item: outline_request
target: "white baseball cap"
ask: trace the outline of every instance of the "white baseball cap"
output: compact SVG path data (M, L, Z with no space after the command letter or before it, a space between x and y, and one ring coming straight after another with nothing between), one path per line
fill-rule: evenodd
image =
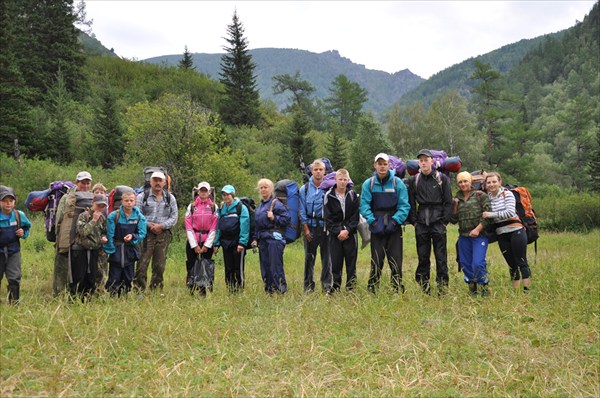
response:
M165 174L159 171L156 171L152 173L151 178L158 178L162 180L165 180L166 178Z
M209 183L204 181L202 182L200 182L196 188L198 191L202 189L203 188L207 189L209 192L211 188Z
M380 153L375 156L375 160L373 161L377 162L380 159L382 159L386 161L387 162L389 162L389 156L387 154L383 153Z
M82 171L78 173L76 177L76 181L82 181L87 179L88 180L92 181L92 177L90 173L86 171Z

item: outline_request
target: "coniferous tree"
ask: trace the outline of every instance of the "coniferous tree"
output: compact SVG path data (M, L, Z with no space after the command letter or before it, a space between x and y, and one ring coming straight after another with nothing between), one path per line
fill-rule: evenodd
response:
M332 83L331 87L329 88L330 96L325 99L326 108L330 115L336 119L340 127L343 134L350 139L354 137L358 123L358 120L362 113L363 104L368 100L367 91L362 88L358 83L350 81L344 74L337 76Z
M55 84L50 89L46 98L47 100L46 106L47 110L49 128L43 140L37 144L37 151L40 156L49 158L59 163L68 163L71 159L70 145L71 143L71 134L69 126L69 120L71 116L69 103L71 100L70 94L67 89L65 80L63 77L61 68L59 69Z
M225 93L220 106L221 119L228 124L239 126L243 125L256 126L260 123L259 96L256 80L254 73L255 65L248 51L248 40L243 36L244 30L243 25L239 19L236 11L233 15L232 24L227 27L228 37L225 39L229 45L223 47L226 52L221 59L220 81L225 86Z
M112 168L121 163L125 149L124 134L125 132L122 126L121 119L117 106L115 95L111 91L107 90L101 95L101 104L96 108L93 128L91 134L94 138L90 152L97 154L90 161L95 162L105 168Z
M178 66L180 69L191 70L195 70L195 68L193 64L193 59L192 55L189 51L187 45L186 45L184 49L184 52L181 60L179 61Z
M347 139L339 132L339 127L333 129L326 143L326 156L331 162L334 169L343 168L347 168L347 148L348 150Z
M311 129L311 122L309 118L302 109L296 109L292 116L292 122L289 143L294 166L297 166L299 170L304 171L304 165L308 165L315 158L314 149L314 143L311 137L307 136Z

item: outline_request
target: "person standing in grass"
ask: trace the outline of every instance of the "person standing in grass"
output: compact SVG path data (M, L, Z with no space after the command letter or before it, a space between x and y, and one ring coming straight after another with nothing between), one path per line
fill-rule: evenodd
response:
M529 291L531 272L528 264L527 255L527 233L516 212L516 201L512 192L502 186L502 180L500 174L496 172L488 172L485 181L486 190L491 200L492 209L483 213L483 217L493 223L497 237L499 247L509 267L509 273L515 289L519 288L522 281L524 292Z
M328 235L328 250L330 266L333 276L332 292L341 290L342 274L344 259L346 264L346 289L349 291L354 289L356 285L356 266L358 251L357 229L359 221L359 201L358 196L348 184L350 180L349 172L345 169L340 169L336 172L335 185L329 189L325 195L324 204L324 212L325 224Z
M132 188L130 191L125 191L122 195L121 206L110 214L107 219L107 243L104 244L104 249L109 256L109 273L106 288L112 295L119 295L124 292L127 293L131 290L134 276L134 265L140 256L138 245L146 237L146 218L136 206L136 196L135 192Z
M261 199L261 201L255 212L255 235L252 244L253 247L259 246L259 257L261 273L264 284L265 291L270 294L276 293L283 294L287 291L287 284L284 271L283 255L286 243L284 235L285 229L290 222L290 217L286 208L282 203L273 196L274 186L272 181L268 179L262 179L258 181L258 188Z
M222 249L225 271L225 281L230 293L235 293L244 288L244 265L246 252L245 248L250 239L250 219L249 212L246 206L241 203L240 199L235 197L236 191L232 185L225 185L221 191L223 202L218 214L219 216L217 234L215 241L215 252L220 246Z
M487 288L489 281L488 277L486 257L488 245L488 237L484 234L485 226L490 223L482 216L483 212L491 211L491 201L485 192L472 189L472 175L468 172L462 172L457 175L457 181L459 189L454 199L453 204L451 222L459 224L459 234L458 243L459 259L464 275L464 280L469 286L470 293L476 296L479 285L482 296L487 296L488 292Z
M102 247L98 250L98 267L96 275L96 291L104 291L104 285L107 279L108 273L108 257ZM108 195L107 188L101 183L96 183L92 188L92 193L95 195ZM107 208L104 209L105 217L108 215Z
M362 186L360 201L360 213L368 223L371 234L371 269L368 284L369 291L375 293L379 283L384 262L386 256L391 272L391 280L392 288L397 292L404 292L404 287L402 283L402 272L403 234L401 226L405 221L410 209L406 187L403 181L395 175L394 170L390 170L389 156L384 153L380 153L375 156L374 165L375 170L373 176L365 180Z
M28 238L31 225L31 223L24 213L15 209L16 201L16 195L13 188L0 185L0 251L0 283L5 275L8 283L8 297L9 303L13 304L18 303L20 296L21 267L20 240Z

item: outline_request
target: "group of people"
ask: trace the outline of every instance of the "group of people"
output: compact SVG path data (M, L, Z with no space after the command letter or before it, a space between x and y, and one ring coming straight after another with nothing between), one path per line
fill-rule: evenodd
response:
M500 175L494 172L488 173L484 183L487 192L473 190L471 173L463 172L457 174L458 192L453 199L449 176L435 169L431 151L424 149L418 153L419 172L405 183L390 167L389 155L380 152L374 159L374 174L362 183L360 196L353 189L347 169L337 169L334 185L326 189L322 187L326 168L320 158L312 162L310 181L299 188L299 221L304 243L304 292L315 291L314 272L318 248L322 267L320 280L322 292L329 294L341 290L344 264L346 269L345 290L355 289L357 282L358 227L360 222L368 224L370 232L371 265L367 287L372 294L377 291L386 257L391 273L391 286L397 292L404 292L402 271L403 251L403 224L414 225L418 258L415 280L425 294L431 294L431 247L435 256L437 293L444 296L448 287L447 241L446 230L448 223L459 223L458 257L471 294L487 295L489 282L486 259L489 235L496 235L515 287L529 290L531 273L527 261L527 236L517 215L513 193L503 187ZM152 261L152 275L148 288L162 293L167 252L178 217L177 199L165 188L167 176L158 170L151 175L149 190L138 194L132 189L123 191L120 205L108 215L106 189L101 183L92 187L92 177L88 171L77 173L75 185L61 198L56 215L57 238L53 287L55 296L66 290L74 297L89 298L97 288L108 290L113 295L125 294L133 289L140 295L146 290L148 267ZM218 206L211 194L215 190L205 180L194 187L194 197L185 214L187 279L190 290L204 296L213 289L214 273L199 284L193 282L200 263L210 265L215 254L222 251L227 289L233 294L244 288L244 269L246 250L258 248L261 274L265 292L284 294L287 289L284 267L285 231L291 221L287 206L274 195L274 183L268 179L259 179L257 186L260 200L251 220L249 208L240 201L232 184L221 188L222 205ZM21 275L20 240L27 238L31 224L24 213L15 209L16 196L12 187L0 186L0 278L7 276L10 303L18 301ZM75 211L77 196L92 189L92 205L77 215ZM61 228L73 217L77 218L74 238L70 227Z

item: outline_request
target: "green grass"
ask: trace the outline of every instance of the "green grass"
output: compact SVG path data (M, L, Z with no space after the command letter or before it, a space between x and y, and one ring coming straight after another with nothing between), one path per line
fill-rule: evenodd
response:
M409 226L405 232L404 281L407 291L402 297L390 293L389 268L385 267L380 292L374 296L366 292L369 264L369 248L359 252L359 289L354 293L327 297L319 293L302 294L303 254L300 242L286 247L285 266L289 289L285 296L266 297L262 289L257 254L247 254L246 291L236 296L226 292L221 255L217 259L215 291L205 299L190 296L184 286L185 273L183 241L172 242L166 275L165 297L148 293L141 302L134 297L113 300L103 295L87 305L51 297L53 253L51 244L45 241L39 219L34 219L36 225L31 237L23 245L22 303L9 307L4 296L0 305L1 335L0 396L418 396L599 396L599 254L600 231L583 234L543 232L535 265L531 254L533 290L528 296L511 289L507 268L495 243L488 252L493 294L486 299L470 297L454 260L455 226L449 233L450 292L445 298L422 296L413 278L416 265L414 230Z

